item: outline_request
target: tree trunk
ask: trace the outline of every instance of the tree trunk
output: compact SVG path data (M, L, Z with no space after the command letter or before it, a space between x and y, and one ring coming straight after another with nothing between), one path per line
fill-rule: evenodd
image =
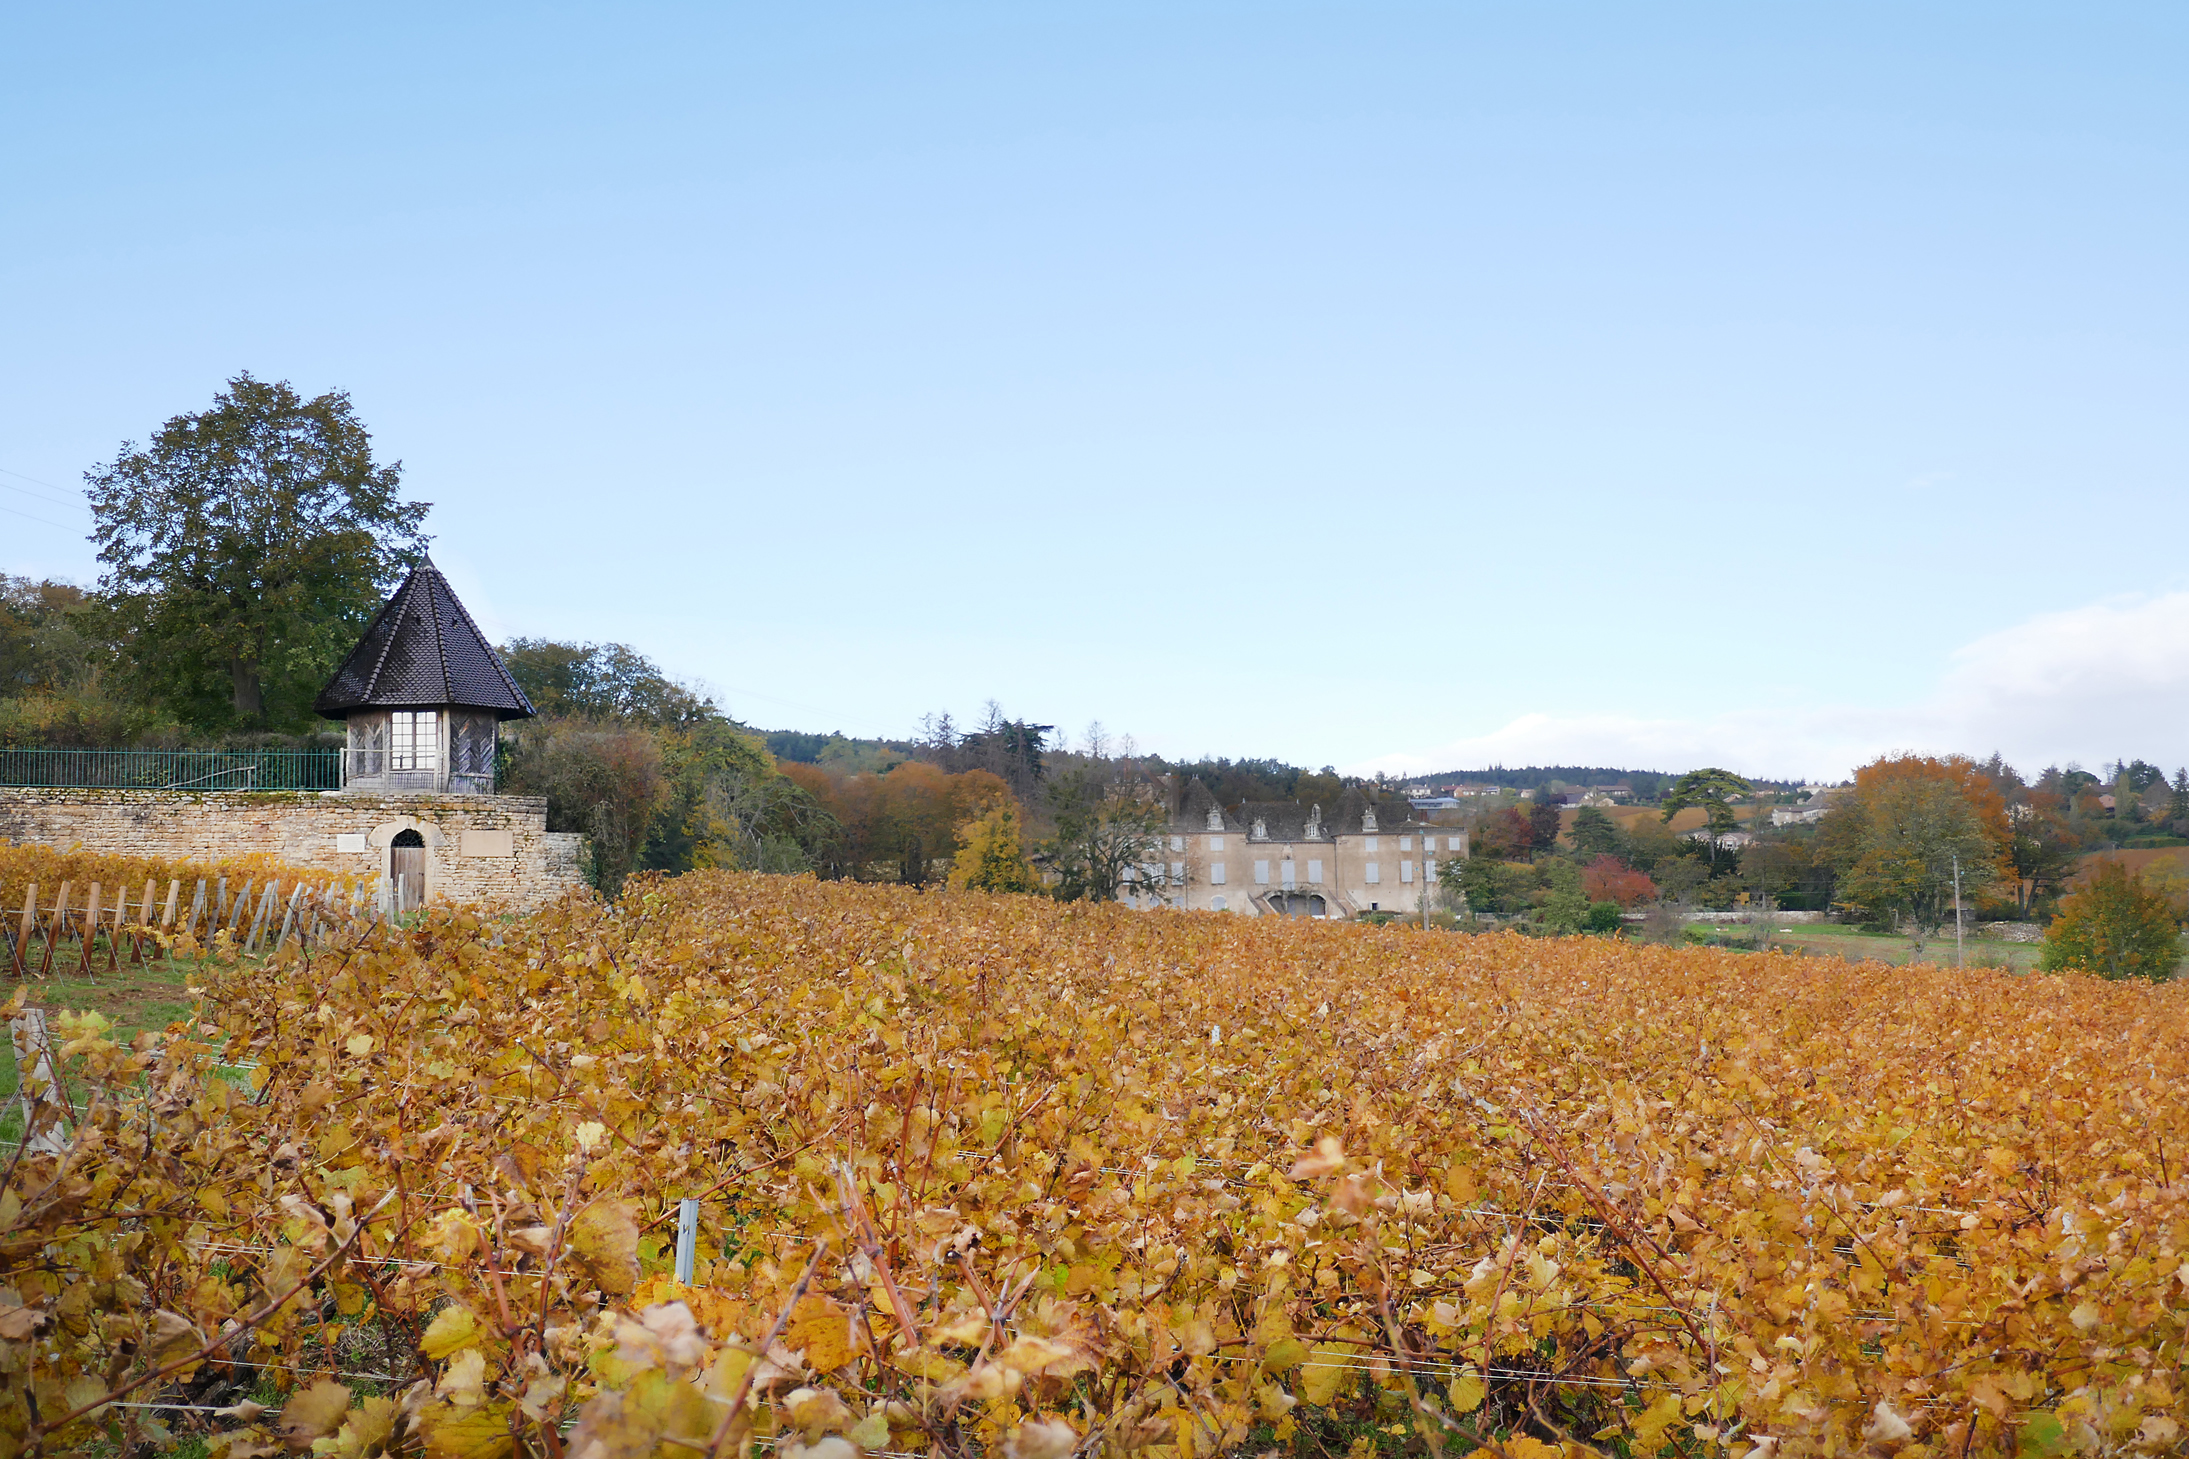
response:
M262 685L257 662L231 657L231 672L234 711L239 718L254 722L264 720Z

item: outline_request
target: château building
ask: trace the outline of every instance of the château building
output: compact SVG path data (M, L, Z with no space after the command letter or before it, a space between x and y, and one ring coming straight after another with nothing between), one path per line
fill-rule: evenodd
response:
M1370 802L1357 788L1348 788L1330 810L1294 802L1243 802L1229 809L1220 805L1204 783L1192 778L1177 798L1165 841L1167 860L1136 875L1126 899L1141 907L1167 906L1247 914L1345 918L1372 911L1419 914L1424 887L1434 888L1441 861L1467 855L1467 833L1418 820L1405 801Z

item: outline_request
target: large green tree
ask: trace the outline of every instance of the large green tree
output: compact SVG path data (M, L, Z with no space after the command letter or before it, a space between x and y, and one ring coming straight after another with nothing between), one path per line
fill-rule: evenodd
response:
M1753 792L1750 783L1738 775L1718 767L1706 767L1683 774L1662 800L1662 822L1669 823L1682 810L1692 806L1704 810L1711 867L1715 870L1723 848L1723 839L1737 828L1737 821L1730 802Z
M1932 758L1903 755L1883 758L1857 770L1854 795L1826 816L1817 838L1816 855L1839 863L1838 896L1882 919L1903 922L1917 954L1951 917L1990 892L2006 868L2004 853L2011 836L2002 799L1974 763L1964 757Z
M85 474L96 544L106 569L100 587L115 616L129 674L137 694L200 728L303 729L313 721L312 699L408 562L424 548L421 527L429 505L399 500L400 463L376 464L368 434L342 391L304 399L287 382L263 382L246 373L230 381L207 411L173 417L144 448L125 441L115 461Z
M1050 783L1048 797L1056 828L1034 858L1036 864L1058 876L1053 892L1061 900L1115 901L1131 873L1160 863L1162 834L1168 822L1157 796L1144 784L1104 783L1084 767L1075 767Z

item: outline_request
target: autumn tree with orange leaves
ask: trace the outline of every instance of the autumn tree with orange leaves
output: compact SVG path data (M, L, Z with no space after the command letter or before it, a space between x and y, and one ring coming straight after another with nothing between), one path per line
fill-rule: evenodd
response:
M1962 755L1941 759L1906 754L1878 759L1857 771L1853 797L1823 820L1816 855L1838 868L1840 900L1880 919L1906 924L1917 956L1955 909L1957 892L1964 907L2011 873L2006 854L2013 837L2003 801L1976 763Z

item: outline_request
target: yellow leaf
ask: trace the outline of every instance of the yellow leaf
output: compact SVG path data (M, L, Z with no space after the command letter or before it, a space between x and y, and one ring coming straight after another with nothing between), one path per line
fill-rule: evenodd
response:
M340 1427L349 1411L353 1397L349 1388L337 1380L322 1378L293 1394L282 1411L280 1422L285 1432L296 1438L315 1439L330 1433Z
M799 1301L783 1334L783 1341L788 1347L804 1352L807 1366L817 1372L831 1372L849 1361L854 1352L848 1314L834 1302L817 1294L810 1294Z
M1486 1387L1483 1377L1473 1370L1465 1370L1456 1375L1447 1386L1446 1395L1455 1413L1463 1414L1470 1413L1480 1406L1486 1394Z
M434 1394L460 1406L474 1406L483 1402L485 1397L484 1356L475 1348L461 1351L450 1361L442 1377L435 1386Z
M1307 1358L1309 1350L1306 1344L1293 1337L1284 1337L1271 1344L1265 1352L1262 1365L1269 1372L1285 1372L1297 1367Z
M204 1344L203 1336L195 1325L179 1314L163 1309L155 1312L153 1334L146 1348L147 1355L155 1365L162 1365L195 1352Z
M433 1459L503 1459L513 1451L508 1407L500 1404L469 1407L440 1403L428 1406L420 1416L420 1425L425 1437L427 1454Z
M925 1349L921 1349L906 1353L900 1353L891 1360L895 1367L906 1374L933 1382L947 1382L966 1372L966 1364L940 1353Z
M631 1293L639 1277L638 1236L634 1205L629 1201L604 1199L589 1204L572 1220L567 1237L567 1249L604 1292L619 1296Z
M481 1335L476 1316L462 1305L450 1305L437 1314L420 1339L420 1350L430 1359L439 1361L477 1342Z
M839 1432L849 1429L855 1423L852 1411L833 1390L802 1387L784 1396L784 1408L791 1422L809 1442L825 1432Z
M380 1396L367 1396L349 1415L332 1441L332 1449L324 1451L333 1459L359 1459L383 1449L391 1436L398 1405L396 1399Z
M1065 1459L1077 1446L1080 1437L1072 1425L1060 1419L1044 1420L1030 1419L1017 1426L1004 1446L1007 1459Z
M1634 1437L1634 1446L1637 1452L1654 1453L1661 1443L1665 1430L1682 1417L1682 1396L1676 1392L1667 1392L1631 1420L1630 1431Z
M1325 1344L1314 1347L1303 1367L1298 1382L1299 1395L1302 1401L1317 1407L1325 1407L1332 1403L1341 1388L1351 1389L1358 1382L1358 1374L1354 1367L1351 1348Z
M371 1053L376 1044L373 1036L361 1033L350 1037L345 1044L347 1052L354 1057L362 1057Z
M660 1448L670 1453L702 1451L712 1432L712 1404L690 1383L674 1380L657 1368L639 1373L625 1391L603 1390L581 1409L578 1425L567 1441L566 1452L576 1455L648 1456ZM663 1439L684 1439L685 1445L663 1444Z

